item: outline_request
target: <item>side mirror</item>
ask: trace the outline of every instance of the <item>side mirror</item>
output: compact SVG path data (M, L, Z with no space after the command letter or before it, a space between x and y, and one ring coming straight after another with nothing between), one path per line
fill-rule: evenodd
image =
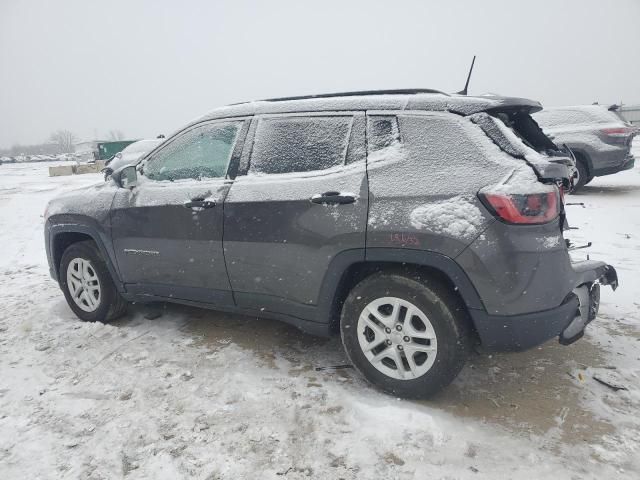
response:
M112 174L112 178L119 187L131 189L137 185L137 173L135 165L129 165L117 171Z
M114 173L113 169L107 166L100 171L104 174L104 180L107 181L110 176Z

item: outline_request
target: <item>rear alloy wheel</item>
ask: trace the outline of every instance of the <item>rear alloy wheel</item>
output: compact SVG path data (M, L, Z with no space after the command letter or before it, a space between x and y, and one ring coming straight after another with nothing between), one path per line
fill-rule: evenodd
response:
M397 297L382 297L371 302L364 308L359 317L357 330L359 343L365 356L376 369L388 376L400 380L419 378L428 371L434 363L437 353L437 340L435 332L431 323L423 312L411 302Z
M62 257L59 276L60 284L70 308L83 321L99 321L103 322L115 319L125 313L127 304L117 291L107 267L100 253L94 243L90 241L74 243L66 249Z
M353 288L345 301L341 318L341 335L346 352L353 364L371 383L385 391L406 398L425 398L441 390L455 378L465 363L470 348L469 321L466 310L457 296L441 283L420 276L390 273L379 273L369 276Z

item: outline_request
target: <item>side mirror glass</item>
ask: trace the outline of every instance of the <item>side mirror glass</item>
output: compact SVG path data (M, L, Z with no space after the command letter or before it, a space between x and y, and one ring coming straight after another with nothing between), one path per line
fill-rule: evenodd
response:
M137 174L136 167L132 165L123 168L114 174L113 177L117 184L122 188L128 188L130 189L137 186Z

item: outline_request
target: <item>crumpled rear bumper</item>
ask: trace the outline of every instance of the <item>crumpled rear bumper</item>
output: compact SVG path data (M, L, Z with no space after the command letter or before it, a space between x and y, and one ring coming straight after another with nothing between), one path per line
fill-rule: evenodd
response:
M475 310L470 312L479 337L484 348L503 351L520 351L535 347L555 337L559 337L560 344L569 345L583 336L586 325L596 317L599 305L599 285L609 285L615 290L619 284L615 268L602 262L589 261L577 262L572 265L575 273L574 282L575 288L558 307L542 311L508 316L490 315L483 311Z
M594 262L598 264L595 268L590 268L589 263L583 267L583 278L587 280L574 289L572 293L578 298L578 309L573 319L559 335L559 342L564 345L568 345L575 342L583 336L586 325L596 318L599 309L600 299L600 285L610 285L614 291L618 285L618 278L615 268L602 262Z

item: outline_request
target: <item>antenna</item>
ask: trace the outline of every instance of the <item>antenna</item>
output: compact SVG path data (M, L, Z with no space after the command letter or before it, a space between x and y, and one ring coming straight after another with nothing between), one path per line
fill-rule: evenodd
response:
M476 57L474 54L472 61L469 72L467 78L464 88L464 89L459 92L456 92L460 95L467 95L468 89L469 84L471 76L473 70Z

